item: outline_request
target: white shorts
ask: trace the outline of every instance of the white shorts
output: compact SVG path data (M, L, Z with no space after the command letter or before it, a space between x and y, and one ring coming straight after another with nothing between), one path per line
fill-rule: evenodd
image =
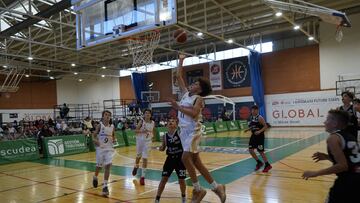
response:
M141 157L147 159L151 146L152 141L148 139L147 139L143 136L137 136L136 139L136 147L137 157Z
M201 131L199 130L195 130L195 128L181 128L180 131L180 137L183 148L184 151L187 152L198 153L200 149L199 150L199 146L201 138Z
M109 148L105 149L98 147L96 147L96 166L101 167L112 163L113 156L114 154L114 150L113 148Z

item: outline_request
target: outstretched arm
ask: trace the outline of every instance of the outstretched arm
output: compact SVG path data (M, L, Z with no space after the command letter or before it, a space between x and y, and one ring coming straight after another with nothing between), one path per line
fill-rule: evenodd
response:
M182 54L180 54L179 57L179 62L176 75L181 92L186 92L187 90L183 77L183 62L186 56Z

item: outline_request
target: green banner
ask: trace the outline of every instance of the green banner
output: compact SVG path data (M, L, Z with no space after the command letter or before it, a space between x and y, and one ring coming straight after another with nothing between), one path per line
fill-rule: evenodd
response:
M226 121L227 126L230 132L231 131L239 130L239 127L237 122L235 121Z
M221 132L228 131L226 123L222 121L219 121L215 122L215 128L217 133Z
M134 131L132 130L125 130L125 134L127 138L129 145L136 145L136 135Z
M0 164L5 164L15 162L31 160L38 159L40 158L39 155L37 140L35 139L20 139L22 140L8 141L0 141Z
M117 141L114 145L115 148L126 146L126 143L123 135L123 131L115 131L115 136Z
M156 130L157 128L157 132L156 141L162 141L163 137L168 131L167 127L157 127Z
M52 157L61 156L80 153L87 152L89 150L87 146L86 140L86 136L84 135L72 135L70 136L66 136L48 137L44 138L43 142L44 146L44 156L47 157Z
M205 133L207 134L211 134L216 132L214 126L215 125L211 122L206 122L202 124L205 126Z
M245 120L237 120L237 121L239 125L240 130L244 130L248 128L248 122Z

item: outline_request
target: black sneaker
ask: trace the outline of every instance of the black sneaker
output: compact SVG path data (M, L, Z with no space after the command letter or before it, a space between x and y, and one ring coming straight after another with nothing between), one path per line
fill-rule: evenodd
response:
M108 196L109 195L109 191L107 186L105 186L104 188L103 186L102 193L103 196Z
M138 168L139 167L134 167L132 173L133 176L136 176Z
M93 187L96 188L98 187L98 180L96 176L94 176L93 179Z

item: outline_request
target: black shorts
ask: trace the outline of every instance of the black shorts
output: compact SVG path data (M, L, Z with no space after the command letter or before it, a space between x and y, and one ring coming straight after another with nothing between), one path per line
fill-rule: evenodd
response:
M351 203L360 202L359 190L360 180L360 174L354 174L352 175L340 176L335 180L334 184L330 189L327 199L326 203Z
M264 134L260 134L258 135L252 134L250 138L249 145L249 149L257 149L257 150L262 152L263 150L264 152L264 141L265 137Z
M170 177L174 169L175 169L176 172L179 179L185 179L186 177L186 169L181 159L181 155L174 156L170 155L168 155L164 164L163 169L162 176L166 177Z

